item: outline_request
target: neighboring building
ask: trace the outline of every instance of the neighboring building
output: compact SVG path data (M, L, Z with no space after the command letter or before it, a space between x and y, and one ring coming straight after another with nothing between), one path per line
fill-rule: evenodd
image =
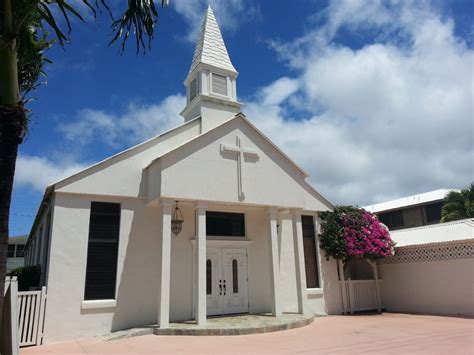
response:
M16 236L10 237L8 241L7 262L7 267L6 269L7 273L16 268L24 266L24 256L25 246L28 236L26 235L22 235L20 236Z
M439 223L441 219L441 211L444 197L452 190L444 189L441 189L415 195L363 207L369 211L378 215L379 220L389 227L390 231L399 229L416 227L426 225Z
M391 230L391 237L396 242L395 255L378 262L379 276L383 279L382 302L389 311L422 313L441 314L474 315L474 218L444 223L440 223L442 200L450 190L437 190L430 192L364 207L378 216ZM366 279L369 267L359 264L348 272L350 277L355 278L359 275Z
M43 282L47 287L47 307L44 332L47 341L91 336L141 325L154 324L166 328L170 321L195 319L198 324L204 324L208 315L268 312L277 317L283 312L316 313L342 313L336 261L325 259L317 244L318 212L330 210L334 207L307 182L308 175L262 133L241 113L236 91L237 73L229 57L214 15L209 7L203 23L190 70L186 79L187 104L181 114L184 118L183 124L47 187L28 240L27 265L40 264L43 271Z

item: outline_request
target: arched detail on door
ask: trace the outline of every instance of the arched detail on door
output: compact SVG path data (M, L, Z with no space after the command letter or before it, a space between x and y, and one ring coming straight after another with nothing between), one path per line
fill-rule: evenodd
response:
M212 293L212 261L209 259L207 259L206 264L206 293L207 295L211 295Z
M237 293L239 292L238 289L238 263L236 259L233 259L232 264L232 268L233 286L233 293Z

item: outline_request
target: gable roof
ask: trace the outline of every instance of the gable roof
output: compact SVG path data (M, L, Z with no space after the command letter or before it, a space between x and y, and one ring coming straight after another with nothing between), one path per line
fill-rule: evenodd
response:
M243 113L240 113L235 116L229 119L207 131L192 139L172 149L152 160L148 165L144 167L144 170L147 169L157 161L166 156L183 147L193 143L201 139L215 131L217 129L229 124L235 120L240 119L246 124L254 131L267 143L274 149L296 170L301 174L304 179L309 178L309 174L304 170L285 153L276 145L263 133L254 125L249 121ZM325 205L331 209L335 206L330 202L308 183L304 180L305 186L319 198Z
M152 144L156 143L159 139L179 130L184 127L194 123L202 118L199 116L194 119L187 121L182 124L168 130L162 133L156 135L144 141L108 157L81 170L75 173L61 179L47 186L46 190L53 188L60 183L64 183L68 180L76 176L89 170L99 166L109 161L122 155L132 151L140 148L148 144Z
M200 34L195 49L191 66L188 75L201 63L231 71L237 73L231 61L228 53L220 30L216 19L210 6L208 6L207 12L202 24Z

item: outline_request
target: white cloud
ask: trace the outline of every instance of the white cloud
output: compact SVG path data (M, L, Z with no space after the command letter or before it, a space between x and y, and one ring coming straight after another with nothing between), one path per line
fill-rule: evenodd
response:
M60 162L56 162L45 158L26 155L20 155L17 160L16 166L15 179L14 183L16 187L28 187L41 192L49 185L63 178L71 175L85 168L88 165L84 164L72 163L68 161Z
M425 3L392 2L366 1L333 1L325 11L322 25L288 44L272 43L286 62L301 73L295 78L282 78L258 92L263 96L246 107L247 115L311 174L311 180L321 192L334 202L362 204L442 187L464 187L474 178L473 113L473 69L474 51L466 46L465 42L454 35L454 22L449 19L445 20ZM376 43L353 49L335 41L336 34L343 28L377 37ZM305 120L293 120L291 114L296 108L294 102L311 117ZM285 92L277 89L286 81L300 86ZM290 111L281 103L286 100L292 106Z
M211 5L219 24L221 30L228 30L232 31L236 30L241 23L252 20L257 15L257 9L251 0L174 0L170 3L178 13L183 16L188 24L188 30L185 38L192 43L196 41L207 6Z
M88 109L84 109L78 112L76 118L73 122L59 125L59 129L64 135L66 139L81 144L85 144L97 140L99 140L111 147L122 147L125 145L130 145L149 138L161 132L163 132L183 122L183 119L179 115L180 110L184 108L186 100L184 96L179 94L169 96L159 103L151 105L141 105L134 103L130 103L123 114L119 115L114 115L100 110Z
M440 16L424 2L403 2L357 1L347 2L333 1L318 19L319 26L288 44L273 43L290 68L299 73L293 77L285 76L256 91L247 101L243 109L248 117L311 175L311 181L321 193L336 203L366 204L438 188L457 188L467 186L474 178L473 69L474 51L454 35L454 21ZM100 140L111 146L130 145L181 123L178 113L186 103L182 95L172 95L156 105L141 106L132 103L123 114L116 116L97 110L82 110L75 121L61 128L67 139L83 143ZM376 40L360 48L350 48L335 40L340 29L349 29L355 33L363 32ZM45 160L45 174L56 175L64 167L56 168ZM29 181L25 173L19 173L18 181ZM191 6L181 0L176 6ZM31 166L35 158L29 157Z

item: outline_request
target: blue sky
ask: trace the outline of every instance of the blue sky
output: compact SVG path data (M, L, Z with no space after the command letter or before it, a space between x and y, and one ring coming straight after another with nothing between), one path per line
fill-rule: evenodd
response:
M468 0L436 1L299 1L211 0L233 63L239 72L238 96L245 104L244 113L311 175L310 182L332 202L362 205L440 188L462 188L474 180L473 113L473 3ZM117 47L107 47L109 24L105 17L85 25L75 22L71 44L63 50L57 46L47 53L54 63L45 69L48 73L47 84L38 90L30 107L33 113L29 136L20 149L11 213L10 235L28 233L46 185L180 123L179 111L184 107L184 80L191 61L198 29L208 1L171 0L170 8L162 10L151 52L137 56L131 41L126 52L120 56Z

